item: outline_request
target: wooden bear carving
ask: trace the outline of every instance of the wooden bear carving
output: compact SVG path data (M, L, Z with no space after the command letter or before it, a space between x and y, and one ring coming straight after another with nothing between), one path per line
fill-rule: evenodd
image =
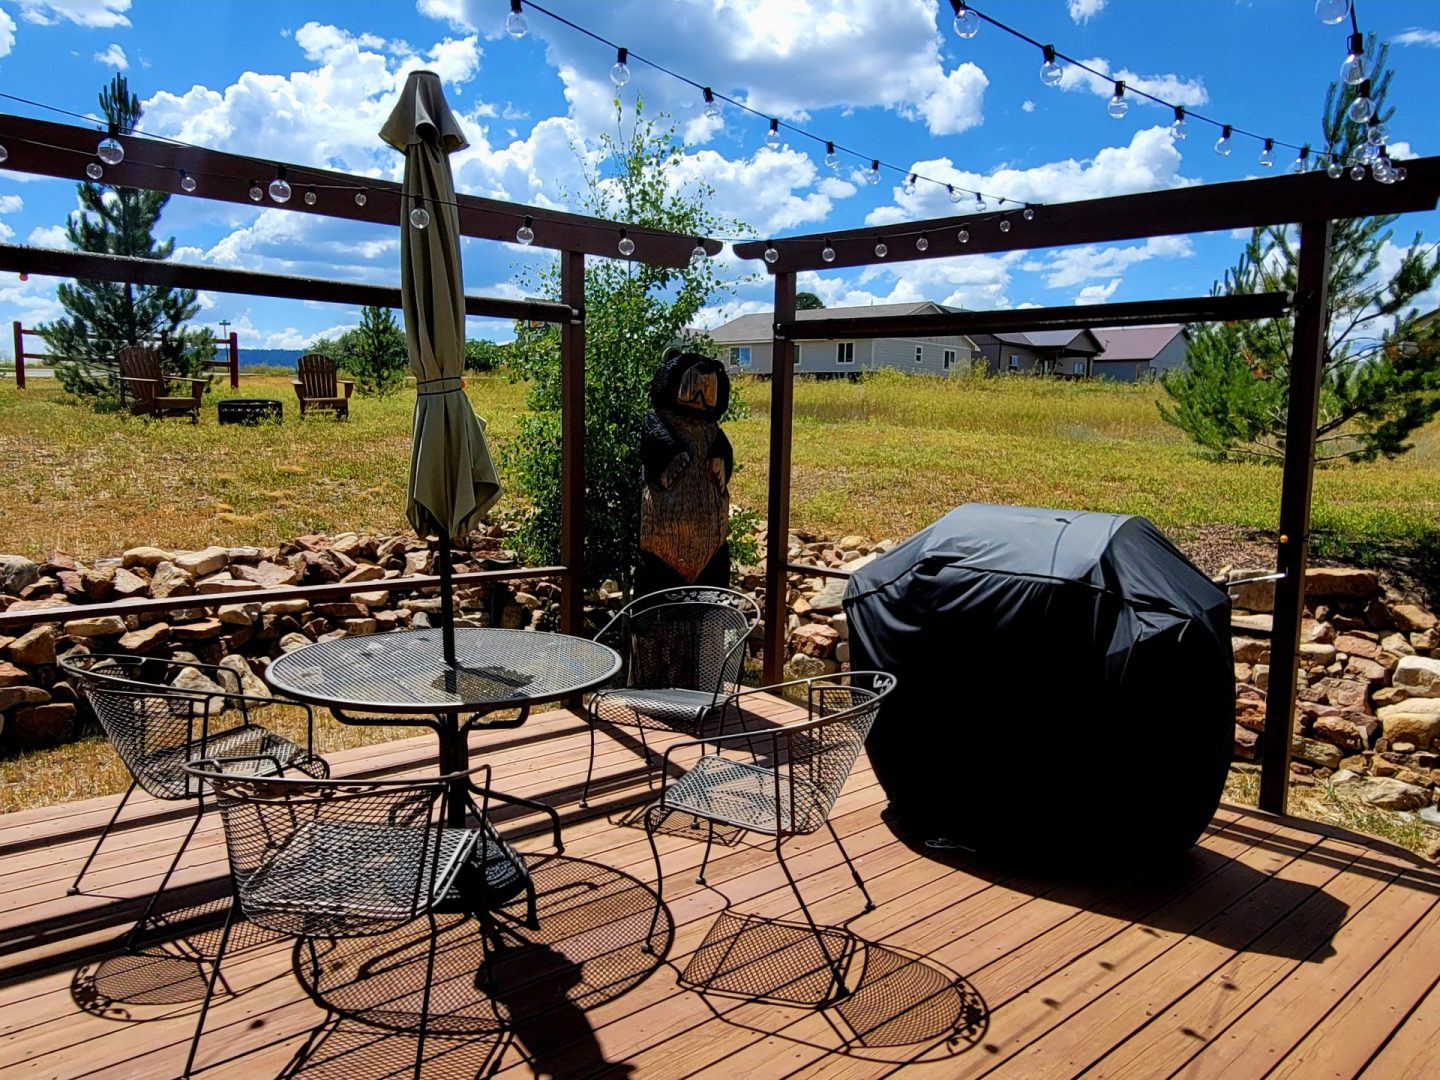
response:
M727 539L729 516L728 484L733 470L733 450L718 421L728 408L730 384L723 365L714 358L673 348L666 351L650 387L650 409L642 424L641 451L645 483L641 499L640 562L636 577L636 594L684 584L729 585L730 564Z

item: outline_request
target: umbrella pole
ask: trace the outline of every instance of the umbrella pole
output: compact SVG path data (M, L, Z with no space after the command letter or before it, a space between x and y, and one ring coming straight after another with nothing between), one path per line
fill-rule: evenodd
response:
M454 633L455 616L454 615L451 543L447 528L442 525L438 529L439 539L437 557L440 581L442 647L445 663L454 668L456 664Z

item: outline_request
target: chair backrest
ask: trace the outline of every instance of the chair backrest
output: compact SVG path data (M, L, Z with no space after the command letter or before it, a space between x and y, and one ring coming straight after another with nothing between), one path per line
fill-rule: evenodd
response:
M95 683L85 688L84 695L115 750L136 782L149 794L162 800L178 800L199 797L202 787L182 770L198 747L206 727L204 720L205 699L181 693L170 693L161 688L124 689L108 683Z
M621 612L597 639L614 646L625 661L620 676L624 686L635 688L665 688L695 690L718 695L739 682L743 667L745 643L754 624L743 610L727 603L692 600L650 603L637 609L634 604Z
M787 833L810 833L824 825L859 756L884 699L895 685L895 677L886 673L867 671L817 677L801 681L808 694L808 720L782 726L775 733L780 790L783 806L788 803L789 819Z
M186 772L207 782L221 812L235 895L244 916L258 925L292 935L338 937L375 933L418 917L431 905L431 889L444 869L440 860L455 857L454 845L443 844L443 815L435 813L447 789L437 780L325 780L261 777L238 772L224 762L202 761L186 766Z
M164 393L165 387L162 378L158 356L153 349L145 345L128 345L121 348L117 354L117 362L122 379L136 379L149 381L121 383L122 391L134 404L137 411L153 411L153 400Z
M300 356L297 366L298 378L304 395L307 399L334 398L338 396L337 371L334 360L326 355L316 353Z

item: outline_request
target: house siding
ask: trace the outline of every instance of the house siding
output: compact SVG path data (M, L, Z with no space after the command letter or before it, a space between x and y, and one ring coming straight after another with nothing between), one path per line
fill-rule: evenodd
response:
M882 339L854 341L854 363L837 363L837 341L814 341L797 343L799 362L796 367L797 374L847 374L887 367L907 372L940 375L963 372L974 352L972 344L965 337L937 337L920 339ZM773 340L751 343L729 343L719 346L720 354L732 374L771 375L773 368ZM750 365L736 366L730 362L730 349L747 346L750 350ZM947 373L942 365L946 349L956 351L955 368ZM915 363L915 350L918 345L923 351L923 363Z
M1132 382L1141 381L1185 366L1188 342L1185 334L1177 334L1150 360L1130 359L1114 361L1096 360L1091 363L1096 378L1105 378L1120 382Z

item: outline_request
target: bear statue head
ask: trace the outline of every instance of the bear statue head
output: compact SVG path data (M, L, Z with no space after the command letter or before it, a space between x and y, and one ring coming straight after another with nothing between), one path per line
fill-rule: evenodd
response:
M666 351L650 386L650 404L656 413L717 423L729 407L730 380L723 364L713 357L672 347Z

